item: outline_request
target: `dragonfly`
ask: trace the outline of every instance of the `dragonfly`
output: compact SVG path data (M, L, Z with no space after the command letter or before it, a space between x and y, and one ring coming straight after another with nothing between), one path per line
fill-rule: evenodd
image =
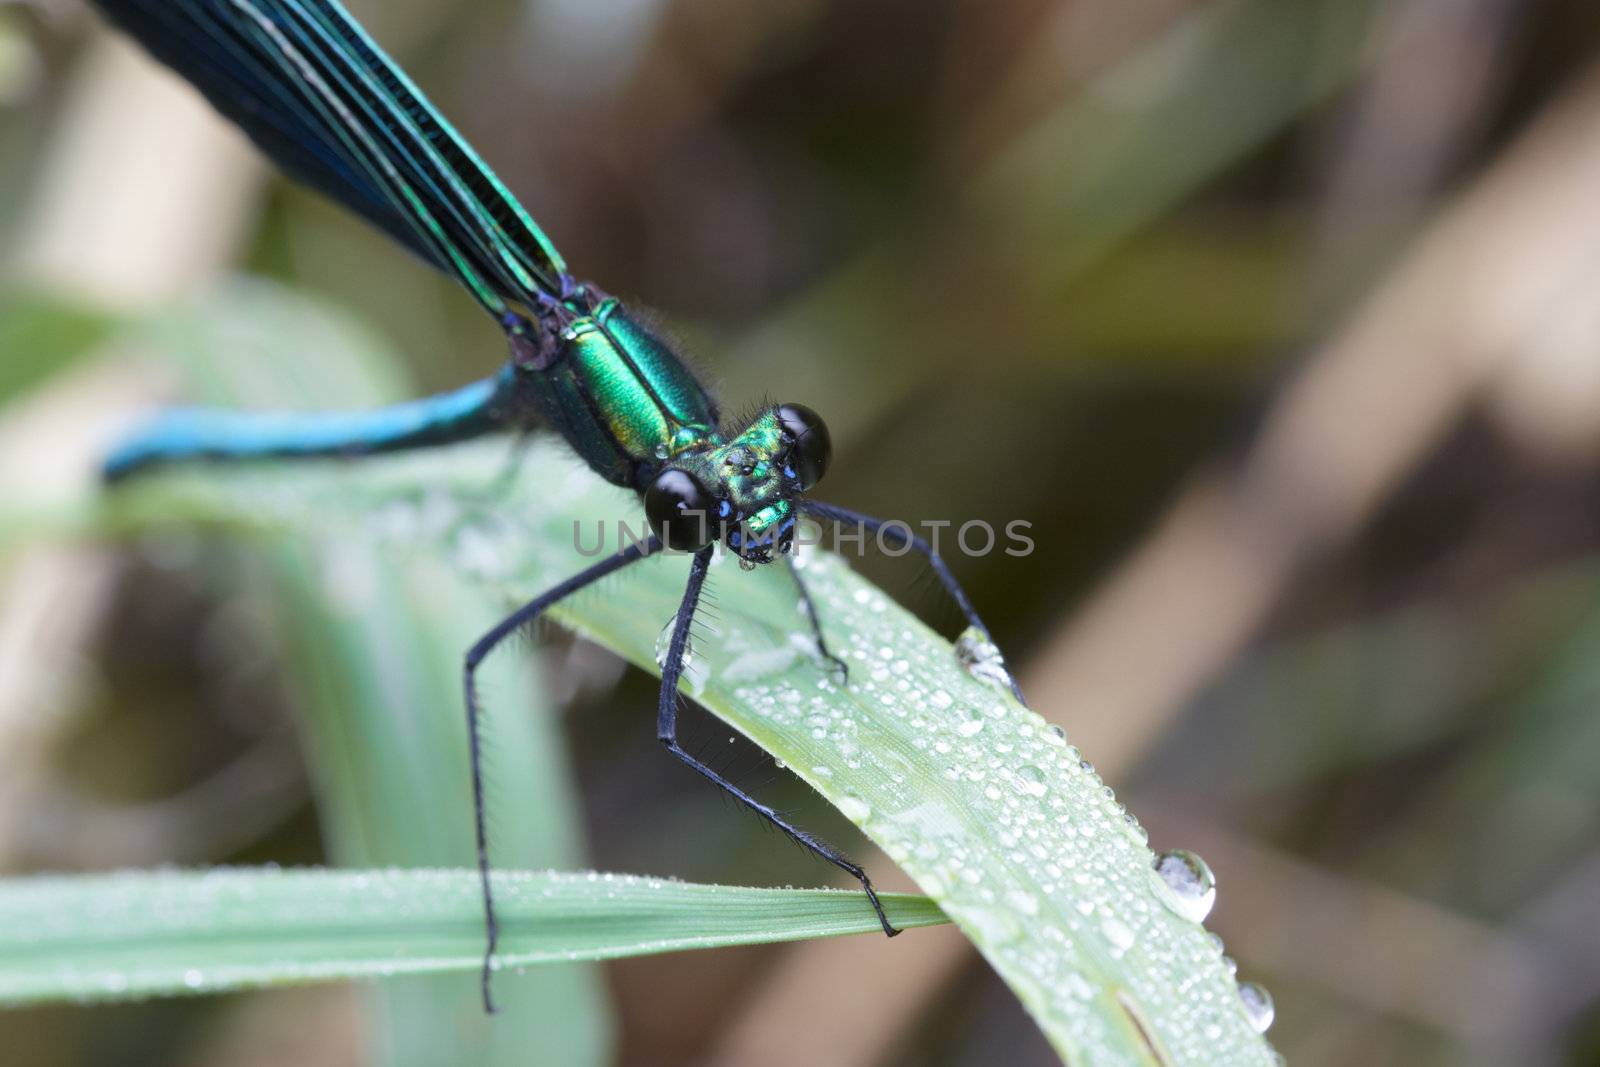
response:
M291 177L341 202L461 285L504 331L510 354L497 374L450 392L360 413L287 413L175 408L159 414L109 453L102 470L109 483L173 463L372 455L542 427L555 430L597 475L640 496L650 533L529 600L490 628L465 654L463 686L478 868L487 930L480 986L485 1011L495 1011L490 980L500 937L492 886L480 744L477 669L493 651L560 601L614 573L667 550L691 554L687 583L670 631L657 703L657 736L669 753L809 851L858 880L885 934L896 935L865 869L685 750L678 738L679 686L695 616L714 553L723 547L747 570L781 560L793 579L820 658L848 684L848 668L828 647L814 599L793 560L799 518L855 527L900 550L920 552L977 635L989 633L939 552L908 527L810 498L830 465L831 433L818 413L801 403L768 404L749 418L728 422L712 395L665 342L615 297L571 274L555 246L494 172L355 19L334 0L93 0L103 14L191 83Z

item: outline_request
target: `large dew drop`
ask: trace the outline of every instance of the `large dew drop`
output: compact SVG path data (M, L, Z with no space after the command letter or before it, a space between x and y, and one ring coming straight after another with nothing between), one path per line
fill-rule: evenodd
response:
M1237 991L1247 1016L1253 1028L1259 1033L1265 1033L1273 1023L1275 1016L1275 1009L1272 998L1265 988L1254 982L1238 982Z
M1208 865L1195 853L1182 849L1171 849L1156 856L1154 870L1169 890L1162 898L1173 910L1194 922L1203 922L1210 912L1216 899L1216 886L1214 877Z
M671 644L677 621L675 616L667 621L660 631L655 643L654 657L658 667L665 671L670 656ZM683 674L690 673L694 660L692 648L692 641L686 638L680 661L680 668Z
M695 656L691 637L685 643L681 657L681 677L688 682L691 692L697 697L703 692L710 674L708 662ZM654 657L658 666L664 671L669 658L672 638L676 620L672 618L668 620L659 633L655 644ZM740 664L748 669L749 664Z
M964 669L973 677L996 688L1009 692L1012 685L1012 679L1001 652L997 645L979 627L971 626L962 632L955 643L955 649L958 660Z

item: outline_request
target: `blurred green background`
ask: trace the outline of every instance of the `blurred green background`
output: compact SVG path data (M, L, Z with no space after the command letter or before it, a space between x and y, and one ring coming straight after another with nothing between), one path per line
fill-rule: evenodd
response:
M904 519L1031 521L1037 552L953 561L1040 712L1062 724L1163 846L1193 847L1212 863L1221 888L1210 926L1278 1001L1272 1041L1294 1064L1600 1064L1600 600L1600 9L1577 0L840 2L836 0L370 0L349 4L498 170L583 276L655 313L733 409L765 397L803 401L827 415L837 444L824 499ZM282 182L76 2L0 2L0 484L13 502L79 478L112 416L171 389L128 351L151 343L134 325L173 315L196 351L282 325L272 313L230 313L231 274L260 275L349 328L397 394L445 388L493 370L504 345L465 297L341 209ZM364 838L330 784L428 808L399 759L340 776L311 708L361 675L362 647L333 657L294 631L320 609L283 592L293 552L166 538L127 548L45 543L14 515L0 537L0 872L233 862L314 863L364 853L400 863L411 843ZM523 1034L561 1025L574 1040L499 1051L515 1063L946 1065L1055 1062L1011 996L950 932L678 955L572 970L522 1013ZM820 884L831 876L662 755L651 730L652 681L554 631L528 658L543 676L527 697L540 765L493 767L523 806L538 862L746 884ZM0 1016L8 1064L430 1062L393 1035L421 988L378 1001L336 988ZM738 780L865 856L849 826L755 752L700 716L690 727ZM958 626L922 567L874 559L860 567L949 633ZM389 656L489 624L492 606L452 602L436 634L385 633ZM276 397L333 405L350 390L311 376ZM467 1002L427 1039L478 1032ZM411 694L420 721L456 708Z

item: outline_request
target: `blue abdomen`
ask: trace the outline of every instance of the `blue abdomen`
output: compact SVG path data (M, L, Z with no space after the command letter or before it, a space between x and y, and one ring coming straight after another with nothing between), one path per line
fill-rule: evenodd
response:
M246 412L204 408L174 409L162 412L112 452L101 469L108 482L154 466L194 460L239 460L263 458L362 455L462 440L501 428L512 415L509 392L512 373L509 368L498 375L448 393L368 411L328 413Z

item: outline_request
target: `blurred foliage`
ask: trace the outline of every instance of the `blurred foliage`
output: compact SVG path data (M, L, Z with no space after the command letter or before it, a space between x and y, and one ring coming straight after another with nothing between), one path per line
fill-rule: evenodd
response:
M13 396L39 384L67 364L104 341L114 326L114 318L53 294L12 292L0 298L0 352L7 356L0 366L0 398Z

